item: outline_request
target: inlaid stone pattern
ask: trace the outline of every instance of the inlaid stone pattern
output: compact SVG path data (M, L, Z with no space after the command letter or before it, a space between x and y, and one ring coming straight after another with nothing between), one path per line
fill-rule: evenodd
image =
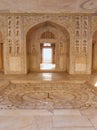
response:
M18 55L20 55L21 51L21 16L15 16L15 53L16 57Z
M14 30L13 17L12 16L8 16L7 23L8 21L8 35L7 33L8 37L7 39L8 41L8 53L9 55L13 55L14 51L13 41L15 40L13 38Z
M73 30L75 30L74 35L74 41L75 39L74 43L75 57L75 71L78 72L82 72L80 71L85 72L87 69L87 60L88 50L90 49L88 49L90 42L89 44L89 39L91 30L90 25L91 17L87 16L83 16L79 15L77 17L77 14L74 18L74 16L72 17L74 22L73 21L74 26Z
M10 83L9 85L5 87L4 85L0 91L0 109L47 109L51 110L56 109L70 109L75 108L73 109L90 108L97 108L97 89L94 88L87 85L88 84L74 83Z
M75 22L74 21L75 25L74 27L75 29L75 53L80 54L86 55L87 53L87 46L88 42L87 44L90 34L90 28L89 17L87 16L77 16L73 17L73 18Z
M12 15L14 16L8 16L8 20L7 18L8 22L8 35L7 33L8 37L7 35L8 39L8 55L15 56L19 55L20 53L20 48L21 44L20 46L21 42L21 17L20 16L16 16Z

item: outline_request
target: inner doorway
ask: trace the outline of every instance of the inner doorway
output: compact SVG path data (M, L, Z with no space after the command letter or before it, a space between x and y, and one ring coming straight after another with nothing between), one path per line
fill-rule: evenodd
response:
M55 48L55 44L47 43L42 43L44 44L40 44L41 51L41 55L40 68L42 70L54 70L55 68L55 59L54 61L55 57L55 53L54 55Z
M47 64L51 64L52 62L52 48L43 48L42 51L43 51L42 54L42 63Z

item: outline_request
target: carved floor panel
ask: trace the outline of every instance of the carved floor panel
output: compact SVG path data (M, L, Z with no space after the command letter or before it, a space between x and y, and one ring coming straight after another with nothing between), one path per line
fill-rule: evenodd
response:
M4 86L0 87L0 109L47 109L51 110L56 109L72 109L89 108L97 108L97 89L88 85L84 83L68 83L62 82L64 83L59 82L53 83L47 82L43 82L45 83L11 83L7 86Z

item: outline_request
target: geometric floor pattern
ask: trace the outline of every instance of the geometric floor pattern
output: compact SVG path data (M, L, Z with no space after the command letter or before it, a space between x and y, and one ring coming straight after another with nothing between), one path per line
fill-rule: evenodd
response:
M41 83L10 83L7 85L0 87L0 109L39 109L47 109L51 111L54 109L78 109L97 108L97 88L92 87L85 83L75 83L57 82L46 82Z
M84 75L80 76L76 75L69 75L62 73L32 73L34 74L22 75L4 75L0 74L0 130L97 130L97 88L95 87L94 86L97 81L97 74L91 75L90 76Z

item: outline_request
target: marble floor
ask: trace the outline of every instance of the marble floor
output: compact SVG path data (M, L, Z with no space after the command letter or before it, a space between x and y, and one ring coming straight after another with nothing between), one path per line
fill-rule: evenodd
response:
M81 79L87 80L88 78L89 80L97 76L96 74L90 75L69 75L68 73L60 72L52 72L54 73L50 72L46 71L47 72L35 72L29 73L26 75L4 75L2 71L2 73L0 73L0 79L10 79L8 80L14 79L20 80L19 79L23 80L21 79L26 80L31 80L36 81L34 80L43 81L48 81L46 80L51 81L66 80L78 79L82 80Z
M96 73L92 75L68 75L67 73L63 73L59 72L61 73L31 73L27 75L4 75L0 72L0 130L97 130L97 87L95 87L95 83L97 82L97 75Z

